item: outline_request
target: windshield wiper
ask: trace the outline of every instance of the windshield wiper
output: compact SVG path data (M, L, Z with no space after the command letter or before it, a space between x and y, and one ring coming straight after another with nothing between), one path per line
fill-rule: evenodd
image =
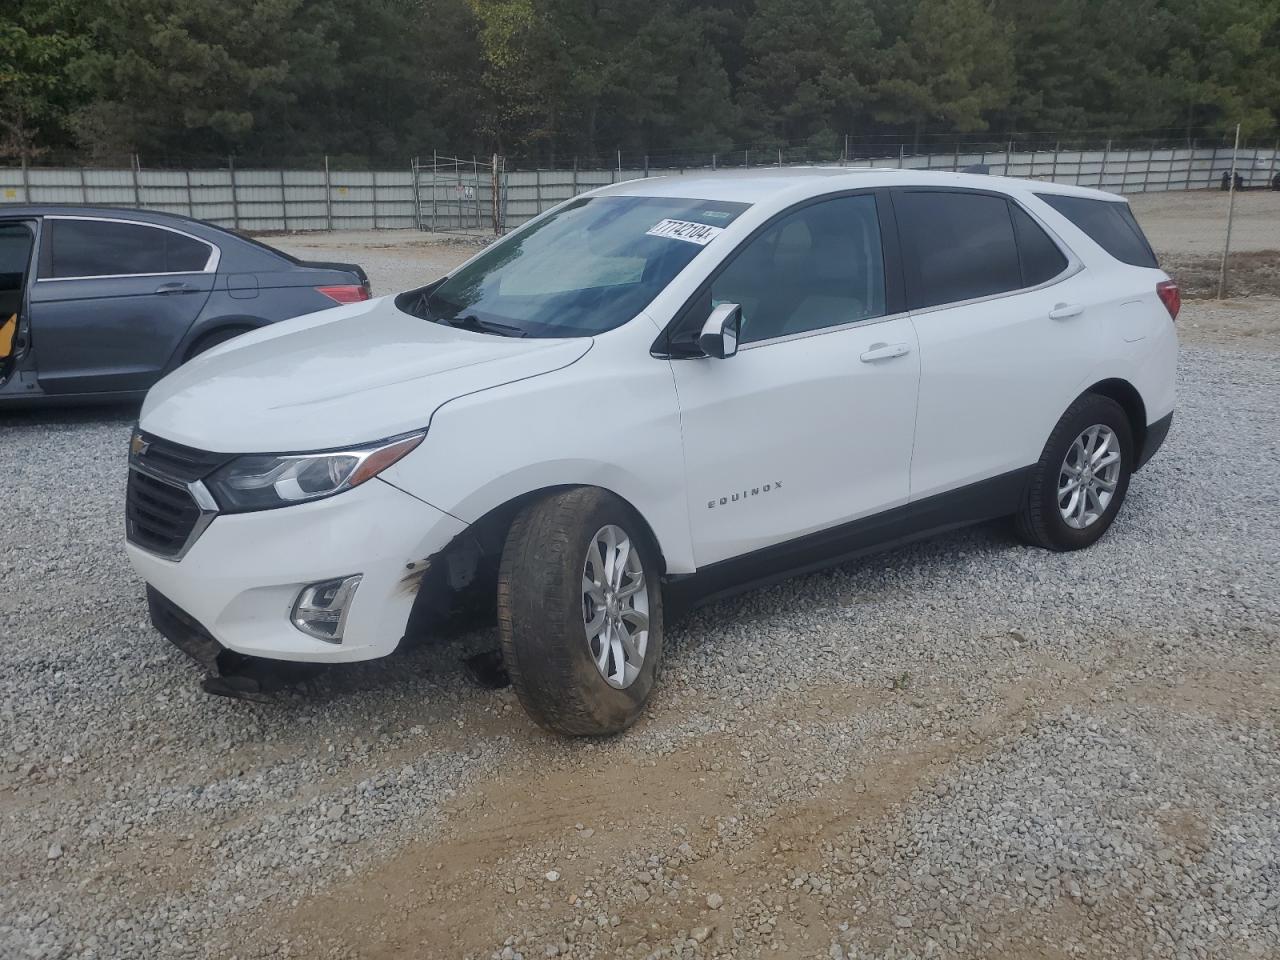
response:
M528 332L516 326L490 320L484 320L473 314L468 314L461 317L456 317L446 321L450 326L477 332L490 333L509 337L524 338L528 336Z

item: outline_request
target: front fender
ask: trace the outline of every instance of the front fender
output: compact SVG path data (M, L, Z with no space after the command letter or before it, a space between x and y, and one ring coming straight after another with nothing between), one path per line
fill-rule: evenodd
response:
M639 364L612 365L605 351L593 351L584 360L557 371L458 398L438 408L423 445L381 475L389 482L470 524L496 508L531 492L555 486L592 485L608 490L630 503L651 527L670 573L687 573L695 570L687 504L678 407L669 362L650 358Z

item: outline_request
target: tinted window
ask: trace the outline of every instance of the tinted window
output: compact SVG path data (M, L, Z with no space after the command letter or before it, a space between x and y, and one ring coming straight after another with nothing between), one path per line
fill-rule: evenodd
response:
M962 301L1017 289L1023 286L1021 269L1008 202L1003 197L980 194L927 191L905 191L895 196L895 208L900 231L910 307L917 308Z
M1013 217L1024 286L1035 286L1046 282L1063 272L1068 264L1067 259L1055 243L1035 221L1018 204L1010 203Z
M1117 260L1131 265L1152 268L1158 267L1157 259L1126 201L1107 201L1050 194L1036 195L1068 219Z
M607 196L578 199L493 247L432 290L401 295L396 302L401 309L431 321L505 335L559 337L592 336L630 321L729 224L746 208L748 204L680 198Z
M881 240L874 196L860 195L813 203L779 220L749 242L713 282L703 317L715 303L740 303L743 315L742 344L844 324L885 314L885 284Z
M171 231L138 224L90 220L52 219L46 222L51 229L51 277L84 277L183 272L197 272L203 269L210 256L211 247L201 242Z

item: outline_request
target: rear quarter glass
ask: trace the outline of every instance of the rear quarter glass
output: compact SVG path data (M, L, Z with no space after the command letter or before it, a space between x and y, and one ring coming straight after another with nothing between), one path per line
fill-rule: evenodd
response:
M1127 202L1120 200L1114 201L1041 193L1036 196L1066 218L1118 261L1135 266L1147 268L1158 268L1158 262L1154 252L1137 222Z

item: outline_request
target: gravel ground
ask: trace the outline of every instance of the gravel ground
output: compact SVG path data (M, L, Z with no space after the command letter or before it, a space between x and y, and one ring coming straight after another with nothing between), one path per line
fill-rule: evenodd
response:
M0 957L802 957L1239 957L1280 955L1280 520L1273 505L1280 462L1280 372L1270 336L1231 336L1233 315L1280 327L1280 304L1187 306L1179 412L1168 445L1136 479L1118 524L1094 550L1058 556L1020 546L998 525L969 530L720 603L670 627L667 671L648 716L624 738L570 743L539 733L506 690L481 690L466 680L458 659L493 644L489 632L327 676L271 705L228 702L199 692L198 671L148 627L142 592L120 549L125 444L136 409L0 413L0 465L9 505L0 548L0 820ZM381 290L407 285L469 252L419 241L356 251ZM289 238L294 250L337 247L332 238Z

